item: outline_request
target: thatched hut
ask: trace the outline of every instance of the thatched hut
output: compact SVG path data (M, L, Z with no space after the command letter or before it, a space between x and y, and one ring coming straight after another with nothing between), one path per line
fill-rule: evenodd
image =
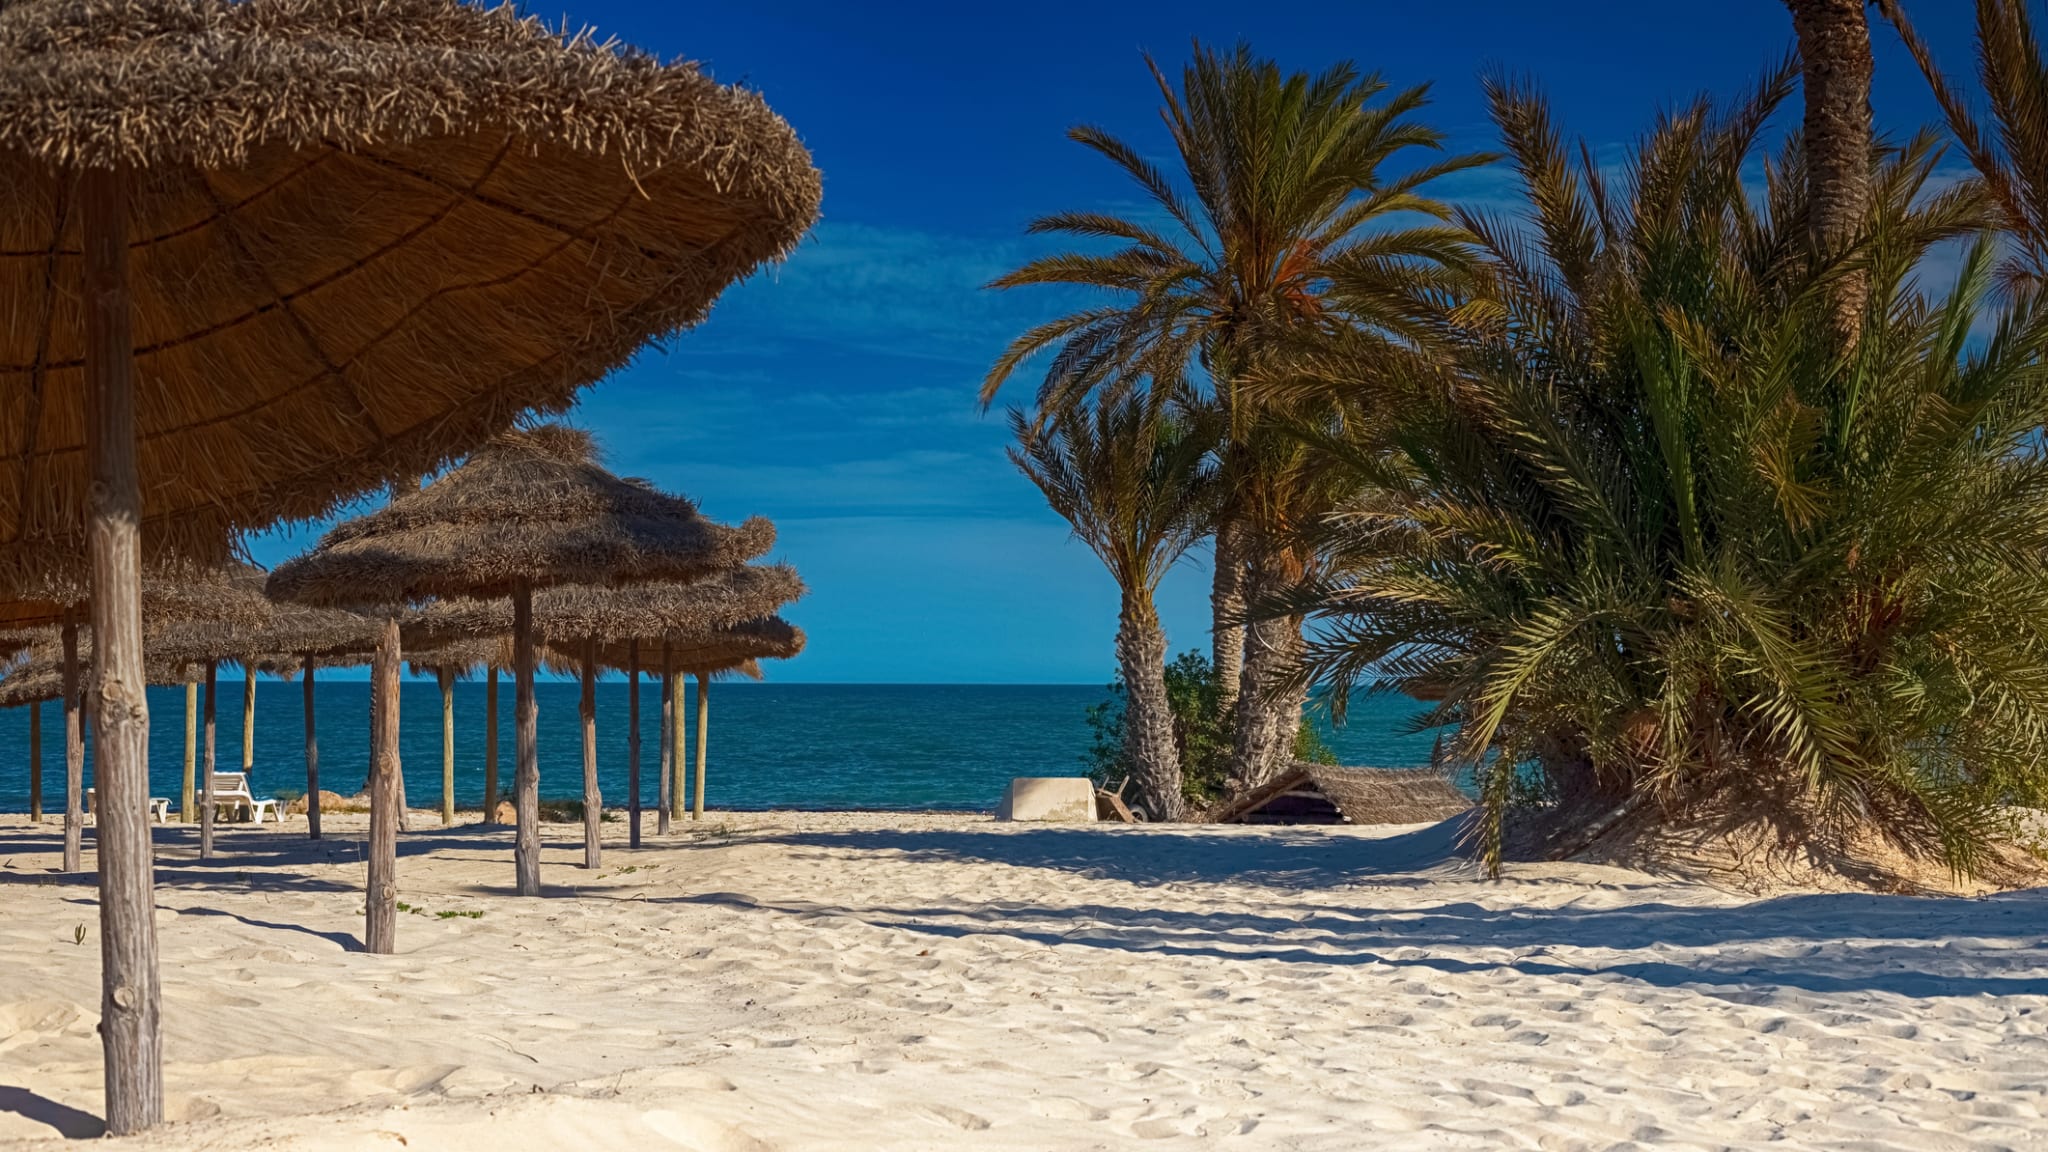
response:
M1235 798L1212 815L1213 822L1269 824L1407 824L1432 823L1460 815L1472 809L1473 800L1456 786L1449 775L1439 769L1385 769L1297 763L1294 768L1264 785Z
M428 472L534 409L557 410L646 342L697 321L723 286L790 249L815 217L821 181L794 133L755 95L587 36L565 37L509 5L490 11L449 0L17 0L0 6L0 263L0 375L20 401L1 430L0 519L0 585L19 586L33 569L90 559L92 623L103 653L93 688L101 729L100 872L108 1131L122 1136L161 1120L161 1049L147 798L138 566L152 552L212 561L235 530L321 514L387 478ZM396 921L384 824L374 834L368 946L389 952Z
M406 603L429 599L510 600L516 699L515 858L518 893L539 895L537 719L533 694L535 590L561 585L693 580L742 565L773 546L773 525L757 517L733 529L707 520L689 500L663 494L644 482L619 478L600 467L588 433L550 424L501 436L427 487L397 496L383 509L336 525L312 551L277 568L268 585L272 597L324 604ZM590 805L585 827L586 867L597 868L601 854L596 805ZM594 770L586 770L586 794L595 791Z

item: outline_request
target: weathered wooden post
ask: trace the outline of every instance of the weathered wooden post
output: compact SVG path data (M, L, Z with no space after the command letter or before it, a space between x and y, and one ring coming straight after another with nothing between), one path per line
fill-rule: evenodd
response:
M695 747L695 786L692 810L692 820L701 819L705 809L706 763L708 728L708 676L701 673L696 676L697 694Z
M215 796L217 715L216 702L217 678L217 662L208 660L204 674L203 730L203 755L200 808L200 860L210 860L213 855L214 826L217 818Z
M514 586L515 733L515 864L517 893L522 896L540 896L540 847L538 829L537 705L534 696L534 654L532 632L532 586L523 580Z
M373 660L372 724L373 738L369 785L371 810L367 868L365 950L376 955L395 952L396 896L396 841L398 828L399 718L397 695L399 688L400 637L397 619L389 616L385 622Z
M602 801L598 781L595 720L595 696L596 656L594 639L586 637L583 642L581 684L579 708L582 734L584 782L583 796L584 806L585 868L591 870L600 869L602 856L601 833Z
M128 279L127 170L88 168L80 174L85 301L85 429L90 482L87 533L94 636L97 828L103 991L101 1016L107 1132L117 1136L135 1133L162 1122L161 1034L151 839L148 824L148 715L143 664L139 556L140 486L137 468L132 313Z
M628 780L629 790L629 847L638 848L641 843L641 787L640 764L641 751L639 642L637 638L628 642L629 686Z
M321 838L319 759L315 717L315 661L309 654L304 660L302 680L305 770L307 778L307 812L309 839L316 840Z
M453 825L455 817L454 778L455 759L454 750L454 715L453 702L455 675L452 669L445 666L437 669L437 679L441 690L443 751L442 798L442 816L444 827Z
M255 699L257 674L253 664L245 664L245 692L243 704L242 753L242 771L246 774L252 774L254 763Z
M77 656L78 636L72 608L66 607L62 624L63 666L61 689L63 693L66 743L66 805L62 854L62 871L70 873L82 872L82 858L84 739L80 710L83 704ZM96 794L104 797L104 791L96 789Z
M665 636L662 645L661 718L660 781L658 787L658 833L669 836L672 810L679 816L681 803L675 798L680 792L680 771L675 768L675 751L679 744L673 733L680 717L675 705L672 644Z
M198 682L188 678L185 687L184 741L180 803L180 821L191 824L198 819L195 795L195 784L197 733Z
M484 785L484 823L496 824L496 808L499 799L498 756L499 746L498 669L494 664L487 667Z
M669 688L673 718L671 733L674 785L673 805L676 818L680 819L686 810L688 802L688 760L686 752L686 732L685 707L687 674L676 673L671 676Z

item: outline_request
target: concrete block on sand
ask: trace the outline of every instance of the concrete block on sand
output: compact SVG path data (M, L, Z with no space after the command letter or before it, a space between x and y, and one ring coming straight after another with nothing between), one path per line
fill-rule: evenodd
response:
M996 819L1010 821L1076 822L1094 822L1097 818L1093 782L1086 778L1013 778L1004 799L996 812Z

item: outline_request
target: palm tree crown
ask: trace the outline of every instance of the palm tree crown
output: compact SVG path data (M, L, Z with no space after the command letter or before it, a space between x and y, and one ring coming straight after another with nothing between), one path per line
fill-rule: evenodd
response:
M1176 388L1187 381L1191 365L1204 368L1232 414L1242 416L1232 385L1258 354L1303 326L1357 319L1334 314L1322 289L1334 277L1385 279L1390 286L1427 286L1460 251L1461 233L1441 224L1388 225L1403 214L1442 219L1449 210L1419 191L1436 177L1487 162L1486 156L1450 156L1391 177L1381 169L1408 149L1440 149L1441 134L1411 118L1426 102L1427 87L1410 88L1374 105L1387 85L1343 62L1317 75L1287 74L1241 45L1226 55L1198 46L1177 90L1148 55L1185 183L1177 183L1132 145L1097 127L1076 127L1069 136L1116 164L1138 185L1163 219L1158 226L1133 216L1087 211L1057 213L1033 221L1030 232L1120 243L1113 251L1071 251L1041 257L992 282L995 288L1061 284L1102 290L1111 301L1040 324L1013 340L982 384L984 404L1027 361L1045 351L1054 353L1037 399L1041 414L1061 412L1098 387L1125 388L1151 380Z

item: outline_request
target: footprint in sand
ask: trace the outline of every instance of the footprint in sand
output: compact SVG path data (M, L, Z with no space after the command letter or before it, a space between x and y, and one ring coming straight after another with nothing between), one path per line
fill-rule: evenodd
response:
M350 1077L351 1088L365 1095L388 1093L403 1095L415 1095L439 1088L444 1080L463 1069L460 1065L440 1064L360 1071Z
M775 1152L775 1146L733 1127L702 1117L682 1114L667 1110L653 1110L642 1114L641 1120L657 1134L692 1152Z
M910 1112L937 1123L946 1124L965 1131L981 1131L990 1127L990 1121L975 1113L945 1105L928 1103L914 1106Z
M733 1092L739 1089L735 1083L721 1075L700 1068L681 1067L662 1070L641 1082L650 1087L679 1089L694 1092Z
M1040 1097L1033 1101L1034 1110L1043 1116L1054 1119L1098 1122L1107 1119L1109 1114L1104 1110L1072 1097Z

